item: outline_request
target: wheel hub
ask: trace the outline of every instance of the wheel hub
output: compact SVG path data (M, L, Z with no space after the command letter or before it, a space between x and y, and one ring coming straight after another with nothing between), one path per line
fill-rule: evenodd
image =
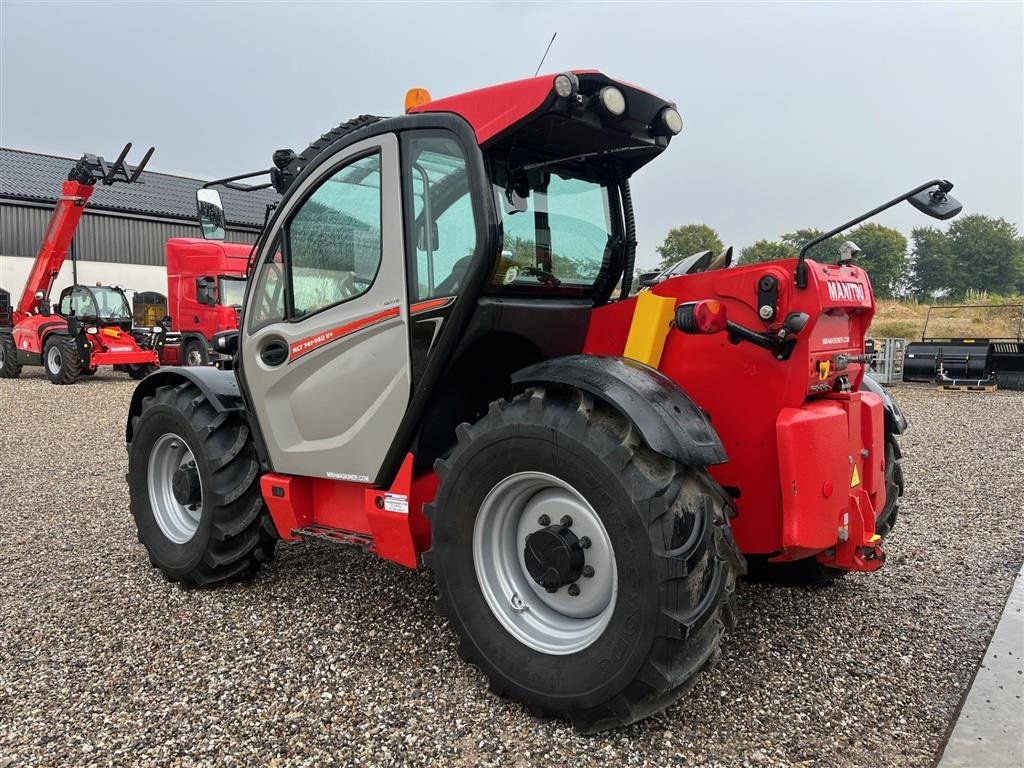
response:
M529 535L526 540L523 554L527 570L534 581L549 592L553 592L576 581L581 577L585 563L585 555L579 539L566 525L550 525Z
M189 506L197 504L201 499L201 485L198 470L193 462L176 470L172 478L172 491L175 499L180 505Z

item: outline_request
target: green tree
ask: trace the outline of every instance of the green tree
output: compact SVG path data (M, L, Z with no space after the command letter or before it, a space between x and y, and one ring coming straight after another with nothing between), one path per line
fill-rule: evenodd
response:
M974 214L957 218L949 227L948 235L953 258L952 286L954 293L961 295L969 289L1005 294L1018 290L1024 281L1024 257L1022 253L1021 240L1014 225L1001 218L993 218L978 214Z
M862 251L857 263L870 275L873 288L877 297L888 298L903 294L907 290L909 278L907 247L907 240L898 230L875 223L865 223L843 236L843 240L852 240Z
M717 254L725 248L717 232L712 228L703 224L688 224L671 229L665 239L662 245L656 249L661 257L660 267L664 268L686 257L702 251L709 250Z
M740 253L739 263L745 265L755 263L760 263L796 257L798 251L792 246L783 242L764 240L759 240L752 245L742 249Z
M837 259L840 245L848 238L838 234L810 248L807 253L807 258L823 263L834 263ZM823 231L813 228L805 228L781 235L781 242L797 253L809 241L821 235Z
M912 284L914 295L923 300L927 300L950 291L954 281L954 260L949 239L944 231L929 226L917 227L911 232L912 248L912 259L914 275Z

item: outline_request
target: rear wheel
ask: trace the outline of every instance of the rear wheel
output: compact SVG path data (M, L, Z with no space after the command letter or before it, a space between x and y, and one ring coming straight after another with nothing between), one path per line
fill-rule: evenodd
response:
M458 444L449 458L436 464L441 480L435 504L426 509L432 521L432 547L426 558L436 576L440 597L437 605L459 637L459 654L487 674L494 692L521 701L536 715L570 718L578 729L593 732L641 720L675 701L717 660L722 639L735 622L735 579L744 566L727 522L728 499L703 468L683 466L648 449L623 415L580 391L536 388L510 402L497 401L477 424L458 428Z
M263 562L273 557L277 536L259 489L259 466L248 428L239 412L218 412L196 386L187 382L174 386L162 386L143 399L140 412L132 415L132 437L129 447L129 481L132 513L142 542L148 550L151 563L169 579L188 587L209 587L253 577Z
M68 336L50 336L45 343L43 357L44 366L48 377L52 383L61 385L74 383L79 377L83 367L78 349L74 339Z
M13 338L10 334L4 333L0 335L0 378L16 378L20 376L22 367L17 358L17 349L14 343Z

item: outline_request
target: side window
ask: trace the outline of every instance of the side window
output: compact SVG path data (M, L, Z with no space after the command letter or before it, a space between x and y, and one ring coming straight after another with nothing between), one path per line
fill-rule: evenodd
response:
M251 310L250 331L254 331L268 324L284 320L286 316L286 303L287 281L284 269L284 262L279 236L270 250L270 255L262 262L257 283L253 293L254 303Z
M298 319L365 293L373 283L381 262L381 224L380 153L359 159L337 171L318 187L295 214L287 226L292 293L292 319Z
M413 301L458 294L477 246L476 230L465 157L460 144L452 138L433 135L414 137L410 144L410 159L407 169L407 189L411 190L413 218L410 237L415 250L415 257L411 266L410 295Z
M254 290L255 302L251 311L250 332L271 323L305 318L326 308L360 296L373 284L382 260L381 225L380 153L374 153L360 158L342 167L321 183L293 214L261 264Z
M64 316L70 316L71 312L71 293L67 292L61 297L60 306L60 314Z

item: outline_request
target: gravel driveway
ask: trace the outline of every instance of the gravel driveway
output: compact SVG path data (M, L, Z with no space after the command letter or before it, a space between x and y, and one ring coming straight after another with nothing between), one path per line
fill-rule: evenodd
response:
M123 765L489 765L930 766L992 634L1024 549L1024 393L964 394L905 387L895 391L913 426L903 441L908 489L885 569L816 590L742 583L740 623L717 668L677 705L643 723L594 737L582 737L560 722L539 723L518 707L489 695L483 676L457 659L452 634L433 612L434 584L429 572L411 572L355 550L324 543L286 546L257 582L210 592L181 592L150 567L128 512L122 423L134 382L109 371L71 387L52 387L37 369L18 381L0 381L0 767Z

